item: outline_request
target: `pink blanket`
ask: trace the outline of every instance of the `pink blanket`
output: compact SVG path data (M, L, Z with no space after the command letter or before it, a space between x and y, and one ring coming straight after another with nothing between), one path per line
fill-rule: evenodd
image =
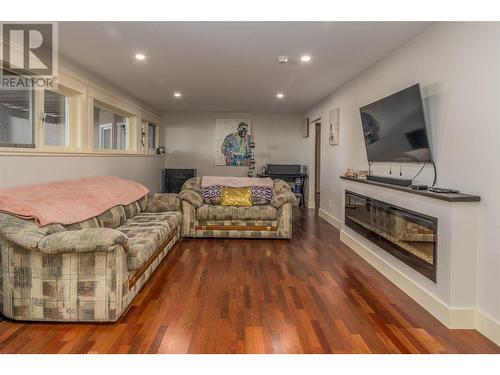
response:
M253 186L269 188L273 189L273 182L271 178L262 178L240 177L234 177L212 176L203 176L202 178L201 187L217 186L236 187L251 187Z
M146 187L136 182L112 176L102 176L100 177L87 177L74 180L68 180L15 188L0 190L0 211L26 219L34 219L38 226L42 226L54 223L59 223L65 225L80 222L96 216L117 205L127 205L144 197L149 191Z

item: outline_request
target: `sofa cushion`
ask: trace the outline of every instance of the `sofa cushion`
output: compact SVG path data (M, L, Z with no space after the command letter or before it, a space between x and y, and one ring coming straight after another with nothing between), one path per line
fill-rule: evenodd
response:
M140 205L141 212L145 211L147 202L148 200L149 195L147 195L145 196L139 200L138 201L139 207Z
M98 228L100 227L99 222L96 217L94 217L89 219L78 223L73 224L65 225L66 230L77 230L94 228Z
M110 228L114 229L124 224L126 220L126 215L123 206L116 206L106 211L97 217L97 219L101 227Z
M163 243L180 224L182 220L182 214L179 212L163 212L159 213L141 213L126 221L126 223L116 229L128 236L127 262L129 270L136 270L141 268L152 255Z
M160 212L175 211L181 211L181 201L177 194L171 193L157 193L152 196L150 196L147 202L145 212L154 213Z
M124 206L123 207L125 212L126 218L127 219L131 219L142 211L138 201L136 201Z
M198 220L278 220L278 213L276 209L270 205L264 206L239 207L207 205L203 205L196 210L196 216Z

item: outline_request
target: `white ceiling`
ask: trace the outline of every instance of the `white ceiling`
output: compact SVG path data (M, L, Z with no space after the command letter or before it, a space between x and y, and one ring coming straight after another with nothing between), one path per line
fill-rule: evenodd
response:
M428 27L429 23L419 22L172 22L59 22L60 53L64 58L100 76L156 109L164 111L235 111L258 112L303 112L343 84ZM287 55L292 61L286 65L277 65L276 58L281 55ZM299 61L300 54L310 54L313 60L306 64ZM148 57L144 62L137 61L134 57L139 51ZM177 90L183 93L182 99L174 99L173 94ZM285 94L284 100L278 100L275 96L278 91Z

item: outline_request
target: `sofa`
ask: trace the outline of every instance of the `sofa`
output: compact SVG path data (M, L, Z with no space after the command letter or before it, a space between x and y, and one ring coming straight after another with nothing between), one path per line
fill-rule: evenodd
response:
M289 185L285 181L277 179L273 181L271 202L267 204L253 205L249 207L239 207L225 206L212 202L204 200L201 187L202 177L195 177L186 181L182 187L179 196L181 202L183 215L182 230L183 237L254 238L281 239L292 239L292 207L296 202L296 198Z
M124 314L138 292L179 238L182 218L180 201L176 194L154 194L125 205L115 206L95 217L71 225L51 224L40 227L32 220L23 219L6 213L0 213L0 312L5 316L15 320L48 321L109 322L116 321Z

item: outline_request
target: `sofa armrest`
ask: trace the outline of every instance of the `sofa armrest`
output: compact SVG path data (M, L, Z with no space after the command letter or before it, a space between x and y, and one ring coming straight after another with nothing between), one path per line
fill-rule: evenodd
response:
M151 197L147 200L145 212L150 213L163 212L170 211L174 211L181 212L181 201L177 194L167 193L156 193Z
M5 240L21 248L30 250L31 249L36 249L40 241L45 237L53 233L65 231L66 230L61 224L50 224L43 227L38 227L33 220L22 219L12 215L0 213L0 237Z
M186 201L190 203L194 208L198 208L202 206L203 204L203 198L201 194L194 190L182 190L178 195L181 201Z
M40 240L38 244L38 249L41 253L50 254L69 253L92 252L104 252L109 251L120 245L125 248L128 240L127 236L121 232L117 230L109 228L90 228L92 229L74 230L56 233L51 234Z
M278 210L278 238L285 238L289 239L292 238L293 221L292 218L293 213L292 208L292 204L289 202L285 202Z
M296 198L294 193L290 191L286 191L288 192L283 192L279 194L273 194L272 198L271 205L277 209L281 207L286 203L291 203L292 205L296 204Z

